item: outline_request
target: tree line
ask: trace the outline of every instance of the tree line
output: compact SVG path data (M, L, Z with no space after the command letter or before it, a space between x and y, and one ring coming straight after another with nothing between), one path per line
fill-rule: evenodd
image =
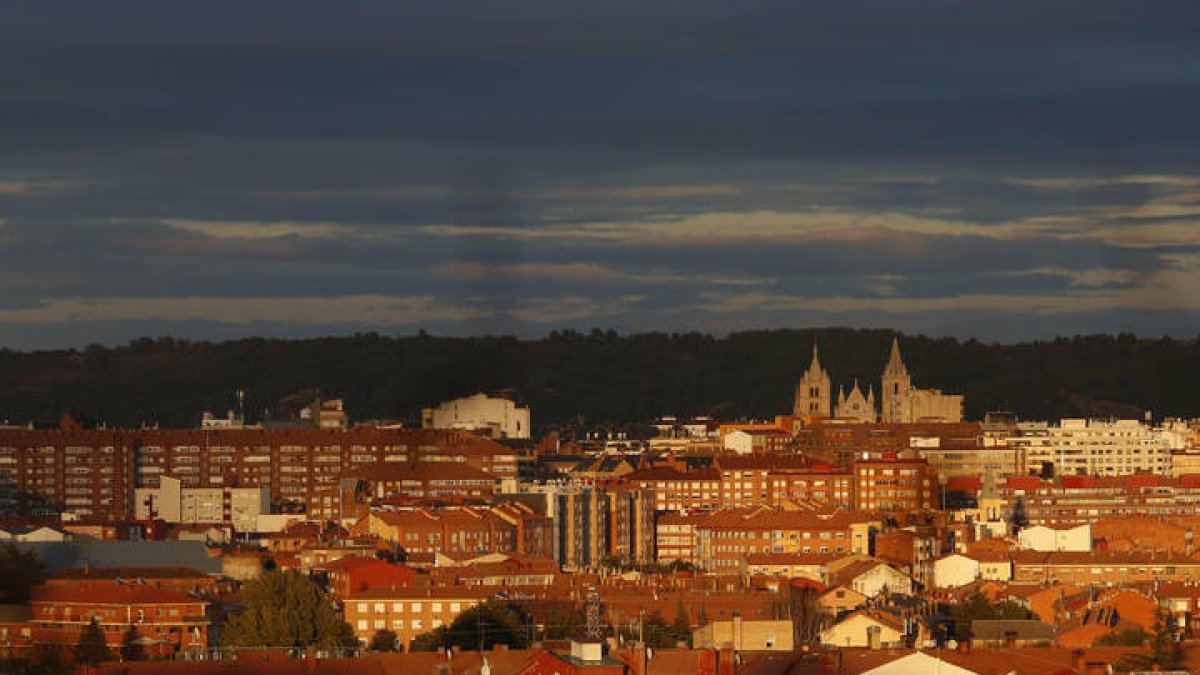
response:
M328 398L344 398L353 419L401 419L416 423L421 408L477 392L508 396L532 407L535 430L643 423L660 415L708 415L724 419L759 418L790 412L795 385L809 365L813 341L820 344L822 363L839 385L878 383L894 331L830 328L739 332L721 338L697 333L673 334L557 331L534 341L501 336L463 338L369 334L302 340L252 338L216 343L165 338L136 340L123 346L28 352L0 350L0 419L19 424L53 425L66 412L86 423L125 427L157 424L166 427L196 426L204 409L220 414L238 408L237 390L245 391L244 408L248 422L278 416L292 395L315 388ZM1200 341L1193 339L1147 339L1124 333L1005 344L920 336L901 336L902 353L917 386L964 394L968 418L979 419L988 411L1008 410L1030 420L1071 416L1130 417L1151 409L1157 416L1190 416L1200 409L1200 389L1190 386L1191 374L1200 370Z

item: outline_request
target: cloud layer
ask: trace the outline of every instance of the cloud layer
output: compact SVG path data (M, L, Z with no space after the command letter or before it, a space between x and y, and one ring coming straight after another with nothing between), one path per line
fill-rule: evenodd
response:
M750 328L844 324L1010 340L1081 331L1200 334L1200 42L1200 9L1193 2L929 3L561 3L400 5L269 1L182 6L13 3L0 15L0 345L27 348L110 342L159 333L205 338L258 334L294 336L353 331L538 334L561 327L723 331Z

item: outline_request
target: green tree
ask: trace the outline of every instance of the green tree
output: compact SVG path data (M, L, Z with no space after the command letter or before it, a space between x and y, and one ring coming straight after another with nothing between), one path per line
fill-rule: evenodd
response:
M97 666L102 662L111 658L104 633L94 618L82 631L79 642L74 649L74 660L78 664Z
M1183 656L1181 648L1175 637L1176 626L1173 618L1164 610L1160 609L1157 613L1150 644L1153 664L1159 670L1173 670L1178 668Z
M0 602L11 604L24 604L29 602L31 588L44 581L46 573L45 566L33 551L22 551L15 545L10 543L0 547Z
M1094 641L1093 646L1142 646L1150 636L1141 627L1135 627L1112 633L1101 636Z
M458 647L465 650L490 650L496 645L504 645L514 649L521 649L528 646L528 636L521 614L500 601L494 599L471 608L457 616L450 625L414 638L413 651L431 651L441 647Z
M450 647L449 636L449 631L445 625L431 631L418 635L413 639L409 649L413 652L427 652L440 651Z
M338 617L333 607L318 586L299 572L268 571L247 583L241 591L246 610L228 622L223 632L223 643L227 646L315 647L327 649L353 646L356 642L352 628Z
M659 611L656 610L642 621L642 630L646 646L653 648L667 648L676 646L676 640L671 627Z
M147 656L145 648L139 641L140 635L135 626L131 626L127 632L123 635L120 650L121 658L125 661L132 661L145 660Z
M1017 496L1010 518L1010 532L1014 535L1029 525L1025 502L1023 496Z
M675 619L670 627L670 633L676 642L684 642L690 647L692 643L692 627L688 612L681 598L677 606L677 611Z
M548 611L544 633L545 639L563 639L575 636L586 623L583 607L556 605L552 605Z
M391 652L396 651L398 638L397 634L393 631L385 629L379 629L372 637L369 644L370 651L379 652Z

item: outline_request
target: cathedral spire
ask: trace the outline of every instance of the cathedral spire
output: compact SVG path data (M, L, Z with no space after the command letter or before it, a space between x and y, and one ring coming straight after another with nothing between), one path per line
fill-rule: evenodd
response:
M818 345L814 340L812 347L812 361L809 368L803 373L801 380L797 387L793 405L793 414L799 416L810 416L829 417L831 413L831 384L829 376L820 365Z

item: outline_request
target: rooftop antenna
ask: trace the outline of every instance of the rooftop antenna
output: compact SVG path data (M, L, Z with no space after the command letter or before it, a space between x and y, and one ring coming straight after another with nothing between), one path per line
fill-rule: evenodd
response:
M245 396L244 390L239 388L236 393L238 403L239 417L239 421L243 424L245 424L244 406Z

